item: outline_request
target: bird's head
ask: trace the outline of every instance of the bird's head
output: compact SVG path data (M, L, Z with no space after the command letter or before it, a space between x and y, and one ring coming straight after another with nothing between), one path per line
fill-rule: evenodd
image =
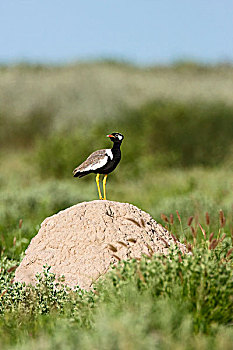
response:
M123 141L124 137L121 133L115 132L112 133L106 136L109 137L112 142L117 143L121 143Z

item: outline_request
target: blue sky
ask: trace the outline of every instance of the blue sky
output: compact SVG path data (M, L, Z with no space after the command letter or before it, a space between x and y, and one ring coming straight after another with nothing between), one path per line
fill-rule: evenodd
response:
M129 60L140 64L163 63L169 63L177 60L190 59L214 63L220 61L233 61L233 0L89 0L1 0L0 5L0 62L11 62L24 61L57 63L70 62L80 59L115 58Z

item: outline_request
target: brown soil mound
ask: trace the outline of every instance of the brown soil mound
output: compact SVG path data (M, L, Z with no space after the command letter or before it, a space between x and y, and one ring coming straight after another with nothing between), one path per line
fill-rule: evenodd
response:
M144 254L159 253L166 254L170 245L178 244L182 252L186 251L185 246L178 242L176 243L168 231L159 224L149 215L131 204L108 201L97 200L90 202L84 202L71 207L57 214L45 219L38 233L32 240L26 251L26 255L20 265L16 270L15 281L30 283L35 284L35 274L43 271L43 265L48 264L51 268L51 272L55 273L57 278L64 275L66 284L72 287L78 285L82 288L89 289L93 283L110 268L110 264L118 262L120 259L139 258Z

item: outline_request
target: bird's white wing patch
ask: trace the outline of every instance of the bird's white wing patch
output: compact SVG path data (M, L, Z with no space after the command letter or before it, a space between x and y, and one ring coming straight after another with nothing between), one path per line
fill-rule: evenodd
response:
M106 149L106 153L108 157L112 160L113 158L113 154L111 149Z
M106 154L106 156L98 161L98 162L91 164L84 169L83 170L83 171L87 172L85 171L97 170L97 169L102 167L106 164L108 160L108 156Z
M106 165L108 161L113 159L113 154L111 150L112 149L103 149L92 153L87 159L74 170L74 173L79 173L91 171L94 171L101 168Z

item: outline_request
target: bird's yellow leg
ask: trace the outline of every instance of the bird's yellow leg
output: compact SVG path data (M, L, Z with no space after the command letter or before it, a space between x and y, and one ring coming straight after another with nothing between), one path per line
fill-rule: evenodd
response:
M104 177L103 182L103 186L104 198L102 199L106 200L106 182L108 174L107 176L107 173Z
M103 199L102 196L100 188L99 181L100 174L97 174L96 177L96 182L98 190L99 198L99 199Z

